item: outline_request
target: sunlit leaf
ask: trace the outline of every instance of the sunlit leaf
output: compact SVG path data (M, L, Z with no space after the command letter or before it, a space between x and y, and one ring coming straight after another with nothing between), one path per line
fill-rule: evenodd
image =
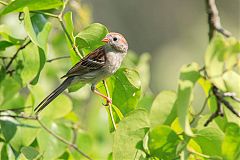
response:
M163 124L170 118L170 114L174 114L176 116L172 119L176 118L177 114L176 115L176 109L175 111L173 109L174 103L176 99L176 93L172 91L163 91L158 94L158 95L155 99L153 103L151 108L150 115L151 125L154 126L161 124Z
M220 35L216 35L213 39L209 45L205 54L205 66L207 74L209 77L211 82L220 89L226 92L226 88L222 78L222 74L224 73L225 68L230 69L237 61L237 55L240 51L240 42L233 38L229 39L227 39Z
M1 15L7 14L11 12L16 12L23 11L24 6L25 7L28 7L30 11L37 10L45 10L60 7L63 3L63 1L61 0L50 0L52 1L46 0L15 0L16 1L12 1L8 6L4 8L0 14Z
M46 59L45 53L48 51L46 49L47 45L48 35L51 29L51 23L46 21L45 17L42 15L37 14L30 18L30 14L28 8L24 8L24 23L25 29L29 36L32 42L40 48L38 48L39 58L39 68L37 73L33 80L31 82L32 85L35 85L38 81L42 69L43 69Z
M226 127L225 135L224 140L222 144L222 153L224 158L228 160L233 159L231 160L237 159L235 160L240 159L240 128L237 124L231 123L229 123Z
M211 156L221 156L221 146L224 136L224 134L218 129L210 127L209 127L201 130L196 133L196 137L192 139L201 147L202 153Z
M76 43L78 47L78 48L83 49L83 48L87 48L91 50L96 48L98 46L104 44L101 41L105 36L108 32L107 28L103 25L99 23L94 23L85 28L79 33L78 34L75 38Z
M169 160L174 159L176 156L176 150L177 146L180 141L180 139L178 136L170 127L162 125L159 125L150 130L148 144L150 152L151 155L160 159Z
M137 150L136 147L137 143L142 140L144 136L148 130L149 126L148 114L145 110L141 109L137 109L131 112L125 117L123 119L119 124L115 134L114 133L113 152L113 159L119 160L126 159L134 159Z
M186 66L184 66L181 68L180 79L178 85L178 89L177 98L174 105L177 109L177 114L179 119L180 125L183 129L186 134L190 136L192 136L193 135L189 122L188 112L190 104L191 104L193 96L193 89L195 84L198 80L200 77L198 64L194 63L191 64Z
M228 92L235 94L235 97L240 98L240 75L233 71L229 71L224 73L223 78L224 83ZM240 124L240 118L234 115L233 114L232 112L227 109L225 109L225 114L229 122L233 122L239 124ZM230 101L229 102L233 107L236 111L240 113L240 103L236 101L230 99L230 98L226 100Z

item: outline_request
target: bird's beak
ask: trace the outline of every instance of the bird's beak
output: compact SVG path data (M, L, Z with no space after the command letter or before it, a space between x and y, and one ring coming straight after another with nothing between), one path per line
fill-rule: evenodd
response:
M109 38L106 37L102 39L102 42L108 43L110 41Z

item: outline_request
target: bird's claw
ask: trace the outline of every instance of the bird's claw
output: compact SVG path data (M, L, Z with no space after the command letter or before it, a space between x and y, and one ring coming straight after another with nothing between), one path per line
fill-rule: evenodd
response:
M108 106L112 104L112 99L108 97L106 99L106 104L102 103L104 106Z

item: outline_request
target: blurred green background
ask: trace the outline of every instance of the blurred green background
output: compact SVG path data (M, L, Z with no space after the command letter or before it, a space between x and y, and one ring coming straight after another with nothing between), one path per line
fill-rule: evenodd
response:
M151 57L149 62L151 75L150 82L150 90L155 94L162 90L169 89L176 90L179 70L182 65L190 63L194 61L203 64L204 53L208 43L208 28L205 1L195 0L154 0L150 1L142 0L88 0L76 1L72 0L66 10L74 11L74 20L76 33L94 21L106 25L110 31L114 31L122 33L128 41L130 49L140 55L146 52L150 53ZM101 104L102 100L90 92L89 85L76 92L70 94L66 93L72 100L74 109L77 114L78 127L82 128L84 133L83 150L89 153L89 149L94 157L102 158L106 158L111 151L112 143L112 138L108 128L108 118L106 110ZM30 87L35 94L35 105L39 102L52 90L61 82L60 77L63 76L72 65L69 59L64 59L51 63L47 63L43 70L38 85ZM217 0L217 4L220 14L222 25L231 32L235 37L240 38L240 0ZM49 59L60 56L68 55L68 49L66 40L58 21L50 19L53 24L53 28L50 34L47 59ZM16 37L22 38L26 37L22 22L18 21L18 14L9 14L0 18L0 24L6 24ZM6 51L6 53L14 53L15 49L10 47ZM68 116L74 119L73 115Z

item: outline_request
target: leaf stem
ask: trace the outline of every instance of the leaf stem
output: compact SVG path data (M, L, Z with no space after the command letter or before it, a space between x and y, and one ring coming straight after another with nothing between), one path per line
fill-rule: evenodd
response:
M112 105L110 104L108 104L109 108L109 111L111 119L113 125L115 130L117 129L115 121L113 115ZM110 95L107 84L105 80L103 80L103 83L108 97L110 97Z

